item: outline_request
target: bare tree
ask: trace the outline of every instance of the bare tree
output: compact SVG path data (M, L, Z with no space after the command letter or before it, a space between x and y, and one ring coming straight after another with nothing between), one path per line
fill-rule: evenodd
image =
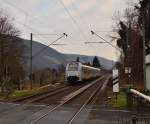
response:
M120 58L122 65L123 63L122 69L119 69L123 71L121 73L126 79L126 75L124 73L124 69L123 67L130 67L132 68L131 77L132 83L136 85L140 85L142 84L143 76L143 66L142 68L143 63L142 58L143 58L142 51L142 42L141 37L139 32L138 15L138 11L132 8L127 8L124 13L124 14L116 27L118 28L118 30L117 32L119 36L119 38L114 39L117 41L117 45L121 50L122 48L123 53L121 57Z
M15 27L13 23L12 24L12 19L6 14L2 11L0 11L0 83L2 90L3 93L5 87L5 89L8 88L4 86L7 86L6 83L11 83L16 84L16 85L20 83L20 81L24 76L25 72L24 71L24 59L23 61L24 48L22 42L19 41L22 41L18 37L20 33L20 31L16 28ZM8 81L5 81L6 80Z

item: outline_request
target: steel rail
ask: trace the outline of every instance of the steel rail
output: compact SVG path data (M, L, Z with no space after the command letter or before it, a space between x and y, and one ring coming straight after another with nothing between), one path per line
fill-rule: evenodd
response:
M44 95L45 96L38 97L26 103L32 103L40 101L45 99L51 96L53 96L62 92L67 91L65 90L70 89L71 85L70 87L65 87L54 91Z
M28 104L38 101L39 99L44 99L44 95L43 98L42 97L40 98L39 97L32 100L28 102L26 102L22 104L17 104L17 106L14 106L6 110L5 111L5 112L10 110L11 109L15 109L15 108L19 109L20 108L24 108L28 106ZM60 88L59 89L61 90L57 91L58 89L58 88L54 89L53 90L49 92L49 96L55 95L66 90L67 89L63 89L61 88L65 88L65 87L65 86ZM31 99L31 97L34 98L32 97L34 96L29 96L30 98L28 99ZM67 88L71 88L70 87L66 87ZM46 93L41 94L43 95ZM37 97L37 94L36 95ZM47 96L48 96L48 95L47 94ZM46 98L46 97L45 96L45 98ZM27 101L27 98L26 99ZM49 106L48 105L48 107L49 107Z
M105 82L108 82L108 79L110 78L106 79L105 81L104 83L99 85L96 89L94 92L93 90L93 92L90 96L89 98L88 96L88 98L80 108L73 116L66 124L71 124L74 120L81 112L90 102L96 95L98 92L98 91L102 90L101 91L105 89L103 87L107 84Z
M74 95L71 96L66 99L58 105L51 109L47 112L38 118L32 121L30 124L34 124L41 120L45 117L50 113L59 108L65 104L72 100L78 96L91 87L96 84L99 80L103 79L104 76L100 77L100 78L85 86L74 92ZM48 107L50 107L49 105Z
M61 87L55 88L51 90L39 93L32 95L31 95L21 98L11 101L14 102L22 102L26 100L33 99L31 98L39 97L43 95L51 93L64 88L67 86L63 86Z

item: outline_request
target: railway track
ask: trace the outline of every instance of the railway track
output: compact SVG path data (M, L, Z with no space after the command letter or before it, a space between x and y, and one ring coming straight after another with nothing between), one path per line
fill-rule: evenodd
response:
M106 86L108 82L109 78L108 78L103 82L105 83L101 84L98 86L96 88L91 94L88 98L80 107L74 114L66 124L70 124L74 122L73 121L78 117L76 116L80 116L79 115L87 106L88 105L91 103L92 105L94 101L94 99L98 98L97 97L97 94L102 93Z
M60 101L61 103L61 98L62 98L67 95L74 92L83 87L84 86L68 86L64 88L65 89L59 90L54 92L41 97L40 99L40 97L35 100L32 101L32 103L37 104L41 104L44 105L42 104L47 105L55 105L59 104Z
M2 112L4 113L11 110L15 109L16 111L24 109L29 106L31 106L27 104L33 104L33 107L35 103L47 97L48 97L59 94L60 93L66 90L68 90L66 89L70 87L62 86L58 88L55 88L46 92L36 94L32 95L22 98L21 98L14 100L10 103L7 104L13 104L15 103L16 105L9 108Z
M11 102L22 104L29 104L33 103L35 104L39 103L37 104L41 104L44 105L42 104L50 105L50 101L52 105L53 104L56 104L51 102L52 101L56 101L56 97L58 100L62 97L68 94L77 90L91 82L90 80L89 82L87 82L82 84L70 86L63 86L56 88L52 89L48 91L36 94L28 96L14 100ZM54 100L51 99L54 97Z
M46 104L49 109L49 106L53 104L59 104L57 103L56 103L56 97L59 97L57 98L59 102L59 99L65 95L66 95L79 89L87 84L87 82L83 83L82 85L68 86L63 86L56 88L53 89L45 92L32 95L22 98L21 98L14 100L10 103L7 104L11 104L15 103L17 105L10 107L12 108L7 109L4 111L3 112L3 113L14 109L17 111L24 109L26 109L26 107L30 106L30 104L34 106L37 105L42 105L42 106ZM55 99L52 100L52 98L55 98ZM44 100L48 100L49 99L47 102ZM51 101L51 103L49 102L49 101ZM64 92L67 91L69 92ZM89 81L88 83L90 83ZM62 95L59 95L60 94Z
M12 102L19 103L31 103L37 100L37 102L39 98L39 100L43 98L45 97L43 96L49 96L50 95L57 94L57 93L62 91L66 89L66 86L60 86L62 87L55 88L51 90L44 92L32 95L17 99L12 101Z
M85 99L82 99L83 101L82 105L78 108L76 112L75 111L72 117L71 117L67 123L68 124L72 123L72 122L78 115L86 105L90 102L100 89L101 88L103 87L103 83L99 83L99 81L100 81L106 77L107 76L102 76L102 77L85 86L83 88L83 85L80 89L76 90L73 92L69 94L62 98L60 103L53 108L51 109L47 112L41 116L31 122L30 124L34 124L39 122L39 121L41 122L45 118L51 113L68 104L72 104L72 103L75 99L79 99L77 98L82 96Z

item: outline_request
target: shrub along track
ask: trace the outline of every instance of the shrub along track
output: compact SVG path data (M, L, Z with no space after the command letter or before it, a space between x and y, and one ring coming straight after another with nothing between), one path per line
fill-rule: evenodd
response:
M53 89L51 89L47 91L35 94L27 96L13 100L12 102L17 103L23 103L21 104L26 103L32 103L33 100L35 99L35 100L40 97L42 97L49 94L54 93L57 91L60 91L66 88L66 86L61 86Z
M94 80L92 79L93 80L83 82L74 84L75 85L65 85L57 87L53 89L51 89L47 91L40 93L36 93L38 94L31 95L24 97L13 100L12 102L22 104L33 104L31 103L36 104L40 104L44 105L42 104L48 105L50 104L49 100L50 98L50 101L58 101L55 99L59 98L58 99L70 93L75 91L91 82L92 81ZM54 96L54 100L52 100L53 98Z

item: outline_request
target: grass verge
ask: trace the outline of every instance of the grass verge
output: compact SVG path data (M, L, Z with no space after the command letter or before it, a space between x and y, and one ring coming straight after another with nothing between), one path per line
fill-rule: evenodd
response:
M110 91L108 96L111 98L110 103L112 106L112 107L119 108L127 108L127 96L125 92L119 92L117 95L117 99L116 96L114 93L111 92Z
M50 86L48 85L43 87L37 88L36 88L25 90L16 90L10 95L9 96L7 99L5 96L0 95L0 101L13 101L13 100L21 98L32 95L39 93L45 92L51 90L49 89L53 89L56 87L54 86Z

